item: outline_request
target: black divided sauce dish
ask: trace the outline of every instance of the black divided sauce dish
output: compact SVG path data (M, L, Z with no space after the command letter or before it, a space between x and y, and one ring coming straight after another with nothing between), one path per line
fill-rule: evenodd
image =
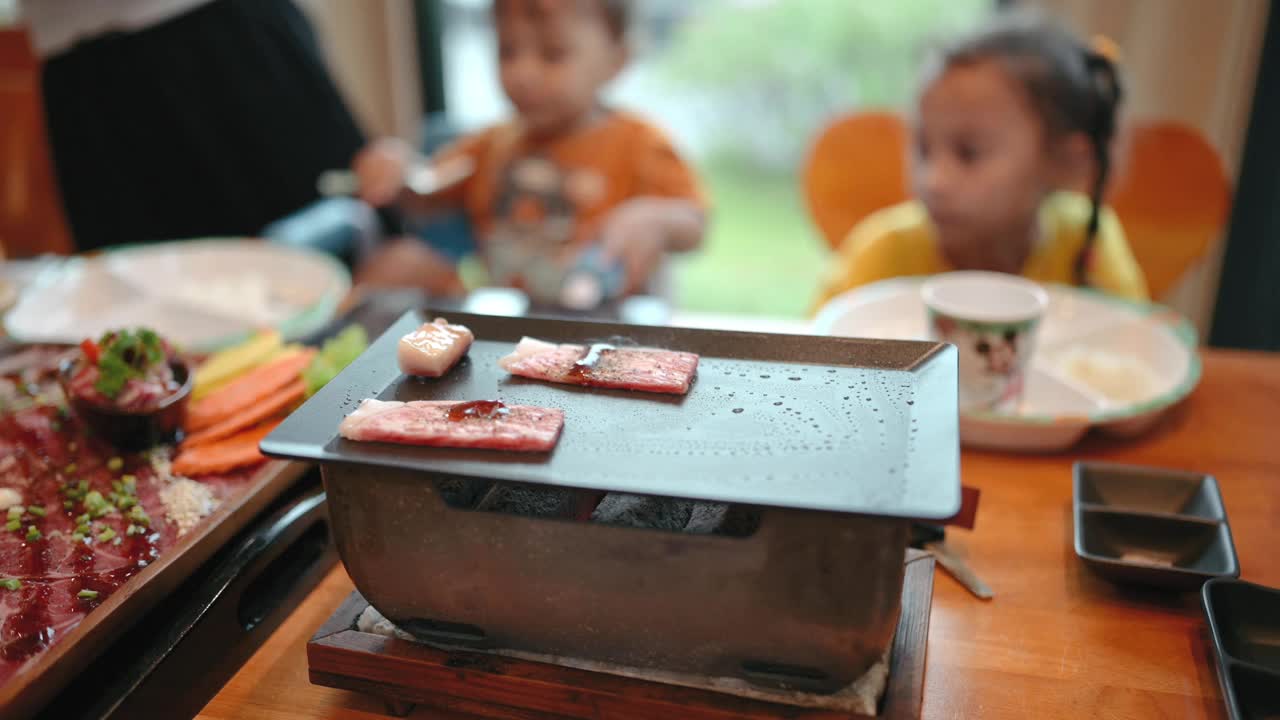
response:
M1185 591L1197 589L1210 578L1239 576L1239 565L1218 486L1213 476L1181 471L1100 463L1083 462L1075 464L1073 489L1074 541L1076 554L1099 575L1115 582Z
M1202 590L1202 600L1217 658L1217 672L1231 720L1252 720L1256 718L1280 718L1280 590L1232 579L1215 579L1206 583Z

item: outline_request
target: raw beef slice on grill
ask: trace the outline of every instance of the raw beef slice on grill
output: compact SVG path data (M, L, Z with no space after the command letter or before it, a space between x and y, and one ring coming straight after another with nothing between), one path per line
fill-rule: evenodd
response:
M346 417L340 425L339 432L345 439L367 442L382 442L423 446L489 449L513 451L546 452L554 448L564 423L564 413L557 409L516 405L508 406L496 401L424 401L402 402L365 399L357 410Z
M673 394L687 394L696 371L700 356L692 353L646 348L622 347L600 344L590 346L567 344L558 345L527 337L520 341L513 353L501 359L498 364L511 374L531 379L609 389L620 389Z

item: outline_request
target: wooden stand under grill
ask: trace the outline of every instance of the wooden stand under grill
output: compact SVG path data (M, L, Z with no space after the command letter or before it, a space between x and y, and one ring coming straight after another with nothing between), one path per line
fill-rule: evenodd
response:
M381 696L392 715L405 716L417 705L505 720L532 720L536 718L634 720L654 718L709 720L792 718L806 720L846 720L847 713L793 707L694 689L482 653L441 651L428 646L355 630L356 620L370 604L355 591L306 645L311 683ZM932 557L910 557L905 569L901 616L893 646L889 679L878 717L893 720L916 719L920 715L934 566Z

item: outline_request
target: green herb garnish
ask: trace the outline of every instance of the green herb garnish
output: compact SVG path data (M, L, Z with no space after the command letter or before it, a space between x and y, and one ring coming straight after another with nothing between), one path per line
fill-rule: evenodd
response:
M95 388L106 397L115 399L130 379L143 378L150 367L164 360L164 353L158 334L145 328L134 331L126 330L105 334L98 343L100 355L97 362L99 373Z
M131 508L128 514L128 518L134 522L144 526L149 526L151 521L148 515L140 505L136 505Z
M0 587L10 591L15 591L22 588L22 584L21 580L14 578L5 578L0 581Z
M7 531L19 531L21 528L21 519L9 519L6 524L5 527Z
M362 326L353 324L344 329L336 336L325 342L322 347L302 374L306 387L306 395L309 397L330 381L366 349L368 345L367 334Z
M27 512L34 516L42 518L46 516L46 511L43 506L31 506L27 508Z
M42 537L42 533L33 525L29 525L27 530L26 539L29 542L34 542L40 540Z
M77 597L81 599L96 599L99 595L98 591L91 590L82 590L77 593Z
M8 518L11 520L16 518L20 518L26 511L26 507L19 505L9 506L7 512Z
M86 514L95 519L105 516L115 509L113 505L107 501L99 491L93 490L86 494L83 501L83 506L86 511Z
M115 530L109 527L101 531L96 537L99 542L107 542L115 538L117 534Z

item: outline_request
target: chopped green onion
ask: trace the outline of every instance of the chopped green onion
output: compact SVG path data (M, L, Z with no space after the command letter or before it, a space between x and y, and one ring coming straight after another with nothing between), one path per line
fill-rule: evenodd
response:
M99 518L108 514L115 509L113 505L107 501L99 491L94 490L87 493L83 501L83 506L93 518Z
M99 594L97 591L87 590L82 590L77 593L77 597L81 599L96 599Z
M119 480L113 480L111 484L114 492L118 494L124 491L123 483Z
M107 542L115 538L117 534L115 530L109 527L100 532L96 537L99 542Z
M32 515L38 517L46 517L46 511L43 506L31 506L26 510Z
M7 522L5 526L7 531L19 531L21 528L21 523L20 519L12 519Z
M134 492L136 489L137 477L131 474L126 474L121 477L122 484L131 492Z
M42 533L33 525L29 525L26 536L26 540L29 542L34 542L40 540L42 537Z
M108 469L113 472L119 472L123 467L123 459L119 457L112 457L107 462Z
M131 537L132 536L145 533L145 530L137 524L130 523L126 529L126 535Z
M87 492L90 487L90 483L88 479L81 479L78 484L78 489L83 492Z
M118 546L122 544L123 538L120 537L116 537L112 542L113 546Z
M74 502L70 500L64 500L63 505L64 509L68 510L72 510L74 507Z
M26 511L26 507L19 505L16 505L9 507L7 512L9 519L20 518Z
M76 526L76 532L85 535L89 535L92 533L92 529L89 523L84 523Z
M21 589L22 585L21 580L14 578L5 578L0 581L0 586L7 590L14 591Z
M85 538L85 534L78 531L71 534L71 538L72 542L76 544L82 543Z
M75 520L78 525L82 525L90 523L91 518L89 514L85 513L78 516Z
M132 496L126 495L121 497L120 497L116 504L119 509L126 510L136 505L138 500Z
M128 518L141 525L145 526L149 526L150 522L150 518L143 508L139 505L135 505L128 513Z

